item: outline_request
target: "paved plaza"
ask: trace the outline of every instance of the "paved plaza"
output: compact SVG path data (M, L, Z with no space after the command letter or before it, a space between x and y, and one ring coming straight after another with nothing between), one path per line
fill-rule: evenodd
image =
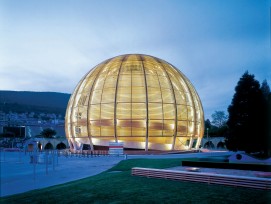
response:
M114 166L122 160L126 159L147 158L152 159L183 158L218 156L224 156L234 154L226 151L211 151L213 152L195 153L172 154L156 155L136 155L114 156L100 156L90 157L69 156L67 157L62 155L58 158L55 156L51 163L47 165L44 163L33 165L35 164L30 163L31 159L31 155L29 153L19 152L1 152L1 190L0 195L3 196L26 192L26 191L43 188L76 180L96 175ZM255 176L256 172L252 171L230 170L224 170L201 168L201 172L209 172L221 174L235 174L241 176ZM171 169L180 170L185 170L184 167L179 166Z
M58 157L58 161L55 157L54 165L49 163L46 170L46 164L38 164L34 165L30 163L30 155L23 152L1 152L1 173L0 177L1 181L1 187L0 196L12 195L13 194L22 193L31 190L38 189L51 186L68 182L84 178L98 174L110 168L115 165L120 161L125 158L122 156L115 156L85 157L68 157L62 156Z

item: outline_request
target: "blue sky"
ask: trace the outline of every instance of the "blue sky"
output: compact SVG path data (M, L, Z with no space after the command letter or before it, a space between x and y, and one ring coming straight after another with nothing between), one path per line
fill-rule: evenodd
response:
M177 67L187 76L194 85L202 101L205 112L205 118L211 119L210 115L216 110L226 111L234 93L234 89L239 79L246 70L255 75L256 79L262 82L265 78L271 86L270 18L270 0L147 0L37 0L0 0L0 90L51 91L71 93L83 75L96 65L104 60L118 55L130 53L139 53L152 55L165 60Z

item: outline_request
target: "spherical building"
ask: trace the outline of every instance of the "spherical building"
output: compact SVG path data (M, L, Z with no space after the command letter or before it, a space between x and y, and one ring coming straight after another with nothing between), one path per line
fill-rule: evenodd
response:
M204 123L203 111L200 99L191 83L177 68L163 60L152 56L137 54L129 54L112 58L104 61L89 71L81 80L78 84L68 103L65 126L67 138L70 144L71 148L78 150L82 149L83 144L87 145L91 148L98 146L108 146L110 142L123 142L125 148L167 150L187 150L193 148L198 148L201 139L203 135Z

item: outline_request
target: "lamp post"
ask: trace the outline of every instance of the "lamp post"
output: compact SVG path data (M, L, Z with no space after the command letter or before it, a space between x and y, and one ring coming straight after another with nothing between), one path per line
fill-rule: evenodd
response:
M210 144L208 132L209 128L207 128L207 135L208 147L209 149Z

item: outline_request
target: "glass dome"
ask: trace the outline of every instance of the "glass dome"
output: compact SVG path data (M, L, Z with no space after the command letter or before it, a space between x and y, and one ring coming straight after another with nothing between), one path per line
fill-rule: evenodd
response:
M80 81L74 91L69 101L66 113L65 125L66 135L71 147L76 150L81 150L84 144L89 145L92 150L94 145L101 146L108 146L110 142L123 142L125 148L164 150L187 150L193 148L197 149L203 136L204 126L204 119L202 106L198 94L189 80L177 68L163 60L151 56L139 54L127 54L106 60L89 71Z

